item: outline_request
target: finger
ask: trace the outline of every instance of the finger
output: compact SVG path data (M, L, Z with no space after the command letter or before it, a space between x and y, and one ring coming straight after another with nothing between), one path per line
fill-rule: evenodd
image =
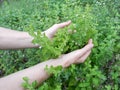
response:
M91 52L91 50L90 50L87 52L76 61L75 64L83 63L87 58L90 54Z
M72 21L69 21L65 22L58 24L53 25L52 27L45 31L44 32L48 38L52 38L59 28L62 28L69 25L71 22Z
M77 62L77 60L78 60L82 62L88 57L90 53L93 46L92 41L92 40L91 38L88 42L88 44L84 47L82 49L76 50L67 54L62 56L63 57L60 57L61 60L62 58L65 62L64 66L66 67L72 64ZM81 60L78 59L82 58L81 59Z
M91 50L89 49L93 48L94 44L93 46L92 39L89 39L88 44L81 49L81 52L82 50L85 54L85 52Z
M88 43L85 47L81 49L81 52L85 52L84 53L84 54L80 56L80 58L74 63L83 63L90 54L91 52L92 46L93 48L92 40L91 38L88 42ZM91 45L91 46L90 47L90 45ZM84 51L82 51L82 50L83 50Z
M72 60L68 62L74 63L75 62L83 56L86 55L87 52L91 51L91 50L93 46L92 44L89 44L87 45L83 48L79 50L76 50L72 52L67 54L66 56L65 54L66 59L72 59ZM88 52L88 54L89 54L89 53Z
M81 49L80 49L78 53L79 53L80 56L84 55L84 54L93 48L93 44L91 43L89 44L88 44Z
M81 49L73 51L73 52L66 54L69 55L70 58L71 56L74 57L79 58L87 52L93 48L92 40L89 40L88 44Z
M92 43L92 39L89 39L88 44L91 44Z
M62 56L62 57L59 58L62 59L65 61L64 67L68 67L70 65L74 63L75 64L83 63L90 54L91 52L91 48L88 52L87 50L86 53L81 53L83 54L79 53L78 54L78 50L72 52Z
M71 20L69 20L69 21L61 23L55 25L56 29L62 28L71 24Z

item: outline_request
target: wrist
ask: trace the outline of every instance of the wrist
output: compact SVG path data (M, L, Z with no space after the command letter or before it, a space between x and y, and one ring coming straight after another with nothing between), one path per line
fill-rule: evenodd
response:
M63 59L63 60L59 58L60 59L53 59L49 60L47 65L48 67L53 66L53 67L62 66L64 68L69 66L70 65L69 62Z
M60 65L64 68L66 68L70 66L71 64L72 63L68 61L70 60L64 59L58 59L58 61L59 65Z

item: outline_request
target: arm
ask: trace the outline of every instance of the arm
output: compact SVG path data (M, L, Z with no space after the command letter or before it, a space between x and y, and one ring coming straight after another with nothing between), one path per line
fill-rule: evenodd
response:
M13 49L28 48L35 48L40 46L38 45L34 45L32 42L33 39L35 39L31 36L30 36L28 32L22 32L8 29L0 27L0 49ZM56 32L57 32L58 28L62 28L70 24L71 22L72 21L67 21L69 22L66 22L58 24L53 25L52 27L45 31L45 33L48 38L52 38Z
M30 83L36 80L37 80L38 83L40 83L47 79L49 76L44 69L46 65L51 66L51 65L56 66L61 65L63 64L59 61L61 60L48 60L48 61L41 63L26 69L20 71L7 76L0 79L0 90L24 90L21 84L23 83L23 77L28 77L30 79ZM59 64L57 63L60 62Z
M29 68L15 73L0 79L0 89L3 90L23 90L22 86L21 85L23 81L22 78L26 76L30 79L30 82L32 82L36 80L38 80L36 81L40 84L41 83L49 77L49 76L45 70L44 69L46 66L47 64L49 68L49 66L53 66L55 67L60 65L64 68L65 68L71 65L72 64L80 63L84 62L89 55L93 46L92 41L93 40L89 40L88 44L84 47L83 48L72 52L62 56L59 58L54 60L52 59L45 62L41 63Z
M36 45L32 44L33 37L31 36L26 32L22 32L8 29L0 27L0 49L13 49L26 48L30 48L39 47L39 45Z

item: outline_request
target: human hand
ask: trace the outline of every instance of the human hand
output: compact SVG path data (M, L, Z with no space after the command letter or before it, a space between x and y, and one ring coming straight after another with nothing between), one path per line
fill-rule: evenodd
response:
M93 47L92 39L91 38L88 42L88 44L81 49L77 50L74 51L64 55L60 56L57 60L59 60L60 64L61 62L63 67L67 67L71 65L72 64L76 64L83 63L87 58L90 54L91 52L91 50ZM60 24L55 24L47 30L45 31L44 32L47 37L51 39L52 38L53 38L58 29L63 28L71 24L71 21L66 21L68 22L58 23Z
M47 37L51 39L52 38L53 38L58 29L63 28L71 24L71 21L66 21L68 22L58 23L60 24L55 24L47 30L45 31L44 32Z
M92 40L91 38L88 42L88 44L81 49L77 50L74 51L67 54L63 55L58 59L63 62L63 64L62 62L63 67L67 67L71 65L72 64L76 64L83 63L87 58L90 54L91 52L91 50L93 47L94 46L92 42Z

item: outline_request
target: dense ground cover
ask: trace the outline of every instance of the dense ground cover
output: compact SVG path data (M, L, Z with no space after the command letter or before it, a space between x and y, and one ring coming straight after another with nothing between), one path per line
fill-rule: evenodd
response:
M35 39L34 43L38 43L42 45L42 49L32 49L12 50L0 51L0 73L1 77L23 69L34 65L42 61L46 60L50 58L55 58L64 53L67 53L82 47L85 45L89 38L92 38L95 45L91 55L84 64L77 65L73 65L67 69L61 69L60 67L52 68L47 71L54 73L54 75L43 83L36 89L43 90L105 90L119 90L120 88L120 31L120 9L119 0L18 0L7 0L1 4L0 9L0 26L17 30L31 32L35 31L37 32L45 30L54 24L68 20L72 20L72 26L68 27L63 30L58 32L52 43L45 37L41 39L39 36L33 35ZM25 78L26 83L23 83L25 87L31 90L35 90L34 85L29 85ZM77 33L69 34L65 30L70 28L77 31L75 32Z

